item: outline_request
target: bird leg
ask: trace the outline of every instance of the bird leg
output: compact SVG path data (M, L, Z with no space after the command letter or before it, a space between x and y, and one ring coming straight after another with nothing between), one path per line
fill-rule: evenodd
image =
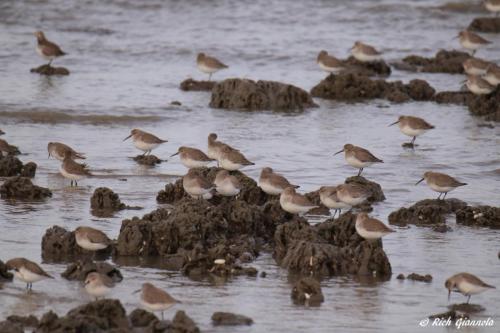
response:
M73 180L71 180L70 183L70 187L73 187Z
M164 311L161 312L162 318L163 321L164 319Z
M471 295L468 295L467 303L468 305L471 297Z
M438 196L437 200L440 200L440 198L442 194L441 192Z
M445 192L445 193L442 199L444 200L448 192Z
M48 64L49 68L51 64L51 63L53 60L54 59L51 59Z
M416 136L414 136L411 142L411 143L413 146L416 139Z
M360 168L357 176L360 176L363 170L363 168Z
M476 50L472 50L472 56L474 56L476 52Z
M211 80L212 73L209 73L209 77L208 81L212 81Z

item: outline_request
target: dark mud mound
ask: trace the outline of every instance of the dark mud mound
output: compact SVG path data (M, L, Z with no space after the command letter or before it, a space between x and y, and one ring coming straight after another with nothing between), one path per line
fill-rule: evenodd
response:
M213 88L217 82L215 81L197 81L190 78L181 82L180 87L181 90L186 91L212 91Z
M255 181L240 171L231 171L231 175L235 176L239 181L242 186L242 190L238 196L238 200L243 200L250 204L263 205L268 199L268 195L260 189ZM157 196L158 203L167 203L172 204L184 198L189 196L184 192L181 178L174 183L170 183L165 186L165 189L160 191ZM220 168L213 167L209 168L204 168L196 169L197 174L206 178L209 182L213 182L218 171L223 170ZM233 201L233 198L226 198L217 196L209 201L215 204L223 202Z
M475 97L473 94L467 91L441 91L443 92L438 92L434 97L434 101L439 104L450 104L467 105L469 101Z
M291 297L294 303L300 305L318 306L324 302L324 298L321 287L320 283L315 279L311 277L303 277L296 282L292 288Z
M47 64L45 64L35 68L33 68L29 71L32 73L37 73L41 75L45 75L49 76L56 75L69 75L70 73L68 69L64 67L53 67Z
M391 69L389 65L385 61L369 62L361 62L357 60L352 56L347 59L342 61L342 62L346 68L345 72L359 74L367 76L389 76L391 73Z
M477 17L479 18L474 18L474 19L466 30L473 31L491 33L499 33L500 31L500 17Z
M497 85L496 91L495 89L491 94L487 95L478 96L474 96L474 98L469 99L467 105L471 113L477 116L485 116L485 120L500 121L500 89Z
M418 202L408 208L401 208L388 216L389 224L393 225L404 226L411 224L419 226L433 226L443 224L445 224L446 215L454 213L467 206L466 202L456 199L449 199L443 200L431 199L427 199Z
M7 281L11 281L13 278L13 274L8 271L6 266L4 262L1 259L0 261L0 282Z
M231 313L229 312L214 312L211 318L212 319L212 323L216 326L228 326L247 325L251 325L253 324L253 320L249 317L243 315Z
M112 265L106 262L95 262L89 259L82 260L78 260L75 262L68 265L66 269L61 275L63 277L69 280L73 280L84 281L87 275L92 272L97 272L101 274L109 276L114 282L119 282L123 280L123 277L119 269Z
M34 178L36 173L37 165L36 163L32 162L27 162L22 168L20 174L21 177Z
M399 274L397 277L397 279L402 280L406 280L404 279L415 281L424 282L428 283L432 282L433 277L429 274L422 275L417 273L410 273L406 278L403 274Z
M8 155L6 156L0 156L0 177L10 177L20 175L22 171L23 167L23 165L21 161L16 157L12 155Z
M256 110L265 110L288 111L301 110L317 106L313 101L311 95L303 89L291 85L273 81L254 81L246 79L227 79L214 86L209 106L213 108L234 109L247 110L251 111Z
M94 192L90 200L92 213L95 216L104 217L108 216L112 216L114 212L127 209L143 209L140 207L132 207L125 204L120 201L119 195L114 192L110 189L105 187L98 187Z
M500 229L500 207L483 206L479 206L473 207L468 206L461 209L456 212L456 222L463 225L472 226L486 227L494 229Z
M22 324L14 322L7 320L0 322L0 332L5 333L25 333L24 328Z
M52 262L67 262L72 260L76 257L84 256L93 256L93 252L84 250L77 245L74 233L58 226L54 226L46 230L46 231L42 239L42 258L47 261ZM112 250L113 244L107 248L96 252L96 257L101 258L105 258L109 256Z
M279 265L291 271L305 275L321 276L355 274L363 275L368 274L374 274L381 277L387 277L391 275L391 268L388 258L383 250L381 241L369 243L361 238L355 231L355 220L356 216L350 213L344 213L337 219L330 219L313 227L308 224L306 220L299 218L278 226L275 235L275 247L273 256Z
M383 192L382 187L378 183L368 180L362 176L354 176L346 179L345 182L347 184L351 183L362 186L366 189L372 193L368 198L367 201L370 203L380 202L385 200L386 198Z
M401 68L420 72L441 73L460 74L464 73L463 62L471 56L468 53L454 50L450 51L445 50L441 50L432 58L427 58L416 55L411 55L406 57L402 60L404 64L409 65Z
M7 179L4 183L0 188L0 194L1 198L6 199L34 200L41 200L52 196L52 192L48 189L33 184L29 178L17 176Z
M163 162L163 161L156 156L154 155L138 155L133 158L134 162L135 161L139 164L149 166L154 166Z
M414 100L421 101L432 100L435 93L435 89L431 87L428 83L422 80L412 80L409 84L404 84L400 81L390 82L383 80L373 80L368 77L363 75L346 73L337 75L331 74L311 89L311 96L327 99L346 101L360 101L368 99L386 99L393 102L400 103Z

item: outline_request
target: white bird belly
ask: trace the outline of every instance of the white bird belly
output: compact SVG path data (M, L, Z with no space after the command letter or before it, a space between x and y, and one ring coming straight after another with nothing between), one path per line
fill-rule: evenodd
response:
M444 186L444 187L436 185L437 184L432 183L428 183L429 187L433 190L437 192L444 193L452 191L456 187L448 187Z
M268 182L259 182L259 187L266 193L272 195L278 195L282 193L284 189L277 187L273 186Z
M235 163L227 159L222 158L219 162L221 167L226 170L231 171L233 171L241 169L244 166L241 164Z
M327 72L334 73L340 72L342 69L342 67L330 67L323 64L323 62L319 61L321 62L318 62L319 67L323 70Z
M80 180L84 178L84 176L82 175L73 174L69 173L61 166L60 168L60 172L62 176L71 180Z
M189 158L185 158L181 157L181 163L186 167L189 169L194 168L201 168L209 164L211 162L209 161L202 161L196 160Z
M84 238L76 238L77 246L78 244L81 248L92 251L96 251L104 249L108 247L106 244L96 243L90 242L88 239Z
M463 282L461 282L458 286L458 288L462 294L471 295L480 293L490 288L488 288L470 283L465 281Z
M491 12L500 12L500 5L498 5L492 4L487 2L485 5L486 9Z
M494 86L496 86L500 84L500 79L495 76L496 75L491 74L487 74L482 78L485 80L490 84Z
M400 128L401 132L406 135L411 137L418 136L426 132L428 130L422 129L414 129L409 126L404 126Z
M145 301L141 300L141 304L146 308L151 311L163 311L168 309L174 305L175 304L169 303L149 303Z
M140 140L135 140L134 143L134 145L136 148L145 152L150 151L158 147L158 144L148 143L146 143Z
M369 240L379 239L385 235L385 233L379 232L367 231L367 230L356 225L356 227L355 227L358 234L363 238Z
M224 196L234 196L238 194L239 194L240 190L234 186L233 185L229 180L225 181L224 181L218 184L216 184L216 191L220 194Z
M326 198L322 198L320 197L321 202L328 208L333 209L347 209L351 207L347 204L341 201L335 201L328 197Z
M43 53L42 48L41 46L37 45L36 50L37 54L41 57L46 60L50 60L49 61L54 59L56 57L54 56L48 56Z
M345 158L347 163L355 168L364 168L372 165L374 163L372 162L362 162L353 156L348 156Z
M482 46L482 44L473 43L468 40L464 40L460 42L463 47L467 49L476 50Z
M220 69L206 66L203 64L198 64L197 66L198 68L201 72L209 74L217 72Z
M354 50L353 50L352 54L354 57L356 59L362 62L373 62L381 60L383 58L379 55L368 55L360 51Z
M477 95L481 95L488 94L492 92L492 90L488 88L480 88L478 85L467 82L466 85L469 90L473 93Z
M32 272L24 267L21 267L18 272L15 272L16 277L25 282L30 283L37 282L46 278L47 277Z
M97 286L93 286L89 284L85 286L86 291L92 296L97 297L102 297L108 294L111 290L111 289L103 285Z

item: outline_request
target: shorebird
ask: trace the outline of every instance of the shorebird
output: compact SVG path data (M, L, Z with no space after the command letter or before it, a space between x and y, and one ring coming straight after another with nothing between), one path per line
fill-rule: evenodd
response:
M47 273L37 264L25 258L20 257L11 259L6 262L6 266L8 270L14 270L14 275L22 281L27 283L26 288L28 290L32 290L32 286L33 282L37 282L44 279L53 279L53 277Z
M388 126L392 126L398 124L400 131L404 134L413 138L410 145L413 146L417 136L419 136L431 129L436 128L423 119L418 117L410 116L400 116L397 121Z
M48 157L52 156L56 158L58 160L63 161L66 154L69 154L71 159L86 159L85 155L82 153L77 152L70 147L62 143L56 142L49 142L47 147L48 153Z
M458 33L457 39L458 37L460 42L461 46L469 50L472 50L472 56L474 56L475 52L480 48L486 45L491 44L491 42L487 40L476 34L466 30L464 30Z
M350 205L340 200L337 195L337 186L322 186L319 190L319 194L321 203L330 209L334 209L334 218L338 210L339 214L339 218L340 217L342 209L350 209L351 207Z
M345 144L343 149L334 154L335 155L345 151L345 159L349 165L355 168L359 168L358 176L360 176L364 168L370 166L374 163L383 163L383 161L372 154L372 153L365 149L351 144Z
M327 51L323 50L318 54L317 58L317 62L320 68L329 73L336 73L334 74L341 72L344 68L344 66L342 62L338 59L334 57L329 55Z
M208 56L203 53L199 53L196 60L198 69L204 73L210 74L209 75L209 81L210 81L212 74L218 71L229 67L217 59L213 57Z
M84 283L85 285L85 289L89 295L93 296L96 300L100 297L104 297L109 294L114 286L114 282L109 276L95 272L90 272L87 276Z
M463 272L454 275L449 278L445 281L445 286L448 290L448 302L450 299L451 293L452 291L461 293L465 296L468 296L467 303L468 304L472 295L481 293L489 289L494 289L497 287L487 284L480 279L476 276L469 273Z
M242 153L237 150L235 150L227 146L222 148L219 159L220 167L226 170L231 171L238 170L246 166L255 165L255 163L249 161Z
M394 230L386 226L384 223L377 219L369 217L367 213L362 212L357 214L355 225L355 229L360 236L368 241L377 240L391 233L395 232Z
M352 207L361 204L367 200L371 196L371 192L364 187L356 184L348 183L350 184L342 184L337 186L336 193L338 199L348 205Z
M230 175L227 170L221 170L217 172L214 182L215 187L216 185L216 190L220 195L225 196L235 196L239 194L242 187L238 179L234 176Z
M73 186L73 181L76 187L78 185L77 181L92 175L88 169L87 165L78 163L74 161L71 157L71 152L67 151L62 163L60 167L60 172L63 176L63 177L67 178L71 180L70 186Z
M363 43L359 41L356 41L351 49L352 54L355 59L361 62L373 62L380 61L382 58L381 53L371 46Z
M279 174L274 173L273 169L269 167L264 167L261 172L258 185L266 194L273 195L279 195L288 187L298 188L301 186L291 184L286 178Z
M497 17L500 12L500 0L485 0L484 3L486 9L491 12L495 14Z
M217 141L218 136L214 133L210 133L208 137L208 143L207 156L213 159L217 160L217 164L219 165L219 162L222 151L225 147L227 147L233 150L238 150L220 141Z
M74 231L75 238L77 245L86 250L91 251L98 251L107 248L112 242L105 233L95 228L89 227L79 226Z
M144 283L141 289L135 291L134 293L141 292L140 299L141 303L144 307L150 311L161 311L162 317L162 321L164 318L164 311L167 310L176 304L181 302L174 298L167 292L161 289L156 287L150 283Z
M178 155L180 155L181 162L185 167L189 169L194 168L201 168L216 160L209 157L202 151L198 149L189 147L181 146L176 153L172 154L171 157Z
M485 75L484 74L483 79L489 83L491 85L495 87L500 84L500 67L494 64L491 64L488 68Z
M469 91L476 95L487 95L491 93L495 88L495 87L491 85L484 79L478 76L470 75L469 75L465 83Z
M295 188L293 187L288 187L281 193L280 198L280 202L281 208L285 211L290 213L295 214L305 213L314 208L319 207L311 202L303 195L296 193Z
M424 173L423 178L418 181L415 185L417 185L421 182L425 180L428 186L433 190L440 193L437 199L439 199L444 192L443 201L448 193L458 187L463 186L468 184L460 182L454 178L446 174L442 173L428 171Z
M66 55L66 53L62 51L60 47L56 44L46 39L45 35L42 31L38 31L34 33L37 39L37 45L36 50L39 55L44 59L49 61L48 64L49 67L51 63L55 58Z
M2 152L3 153L10 154L15 154L19 152L17 148L16 147L9 144L6 140L0 139L0 156Z
M183 187L184 191L194 198L200 199L209 194L214 189L214 185L209 182L204 178L200 176L196 173L195 169L189 169L187 174L183 178Z
M481 59L471 57L465 60L462 65L466 74L471 75L482 75L486 74L487 69L491 66L491 62L485 61Z
M167 140L163 140L152 134L138 129L132 129L131 134L122 140L124 141L132 137L133 143L136 148L143 151L145 153L142 155L150 154L152 150L156 148L161 144L167 142Z

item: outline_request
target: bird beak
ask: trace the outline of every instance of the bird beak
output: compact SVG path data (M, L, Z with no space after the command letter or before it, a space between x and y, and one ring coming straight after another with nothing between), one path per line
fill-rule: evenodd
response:
M173 154L169 157L171 157L175 156L179 154L179 152L177 152Z
M417 185L422 182L425 178L423 178L419 180L415 185Z
M344 149L343 149L339 151L334 154L334 156L340 153L344 152Z
M448 292L448 303L450 301L451 291L451 289L449 289Z
M131 294L136 294L142 290L140 289L136 290Z
M131 137L133 135L131 134L124 139L122 140L125 141Z
M399 123L399 120L389 125L389 127Z

